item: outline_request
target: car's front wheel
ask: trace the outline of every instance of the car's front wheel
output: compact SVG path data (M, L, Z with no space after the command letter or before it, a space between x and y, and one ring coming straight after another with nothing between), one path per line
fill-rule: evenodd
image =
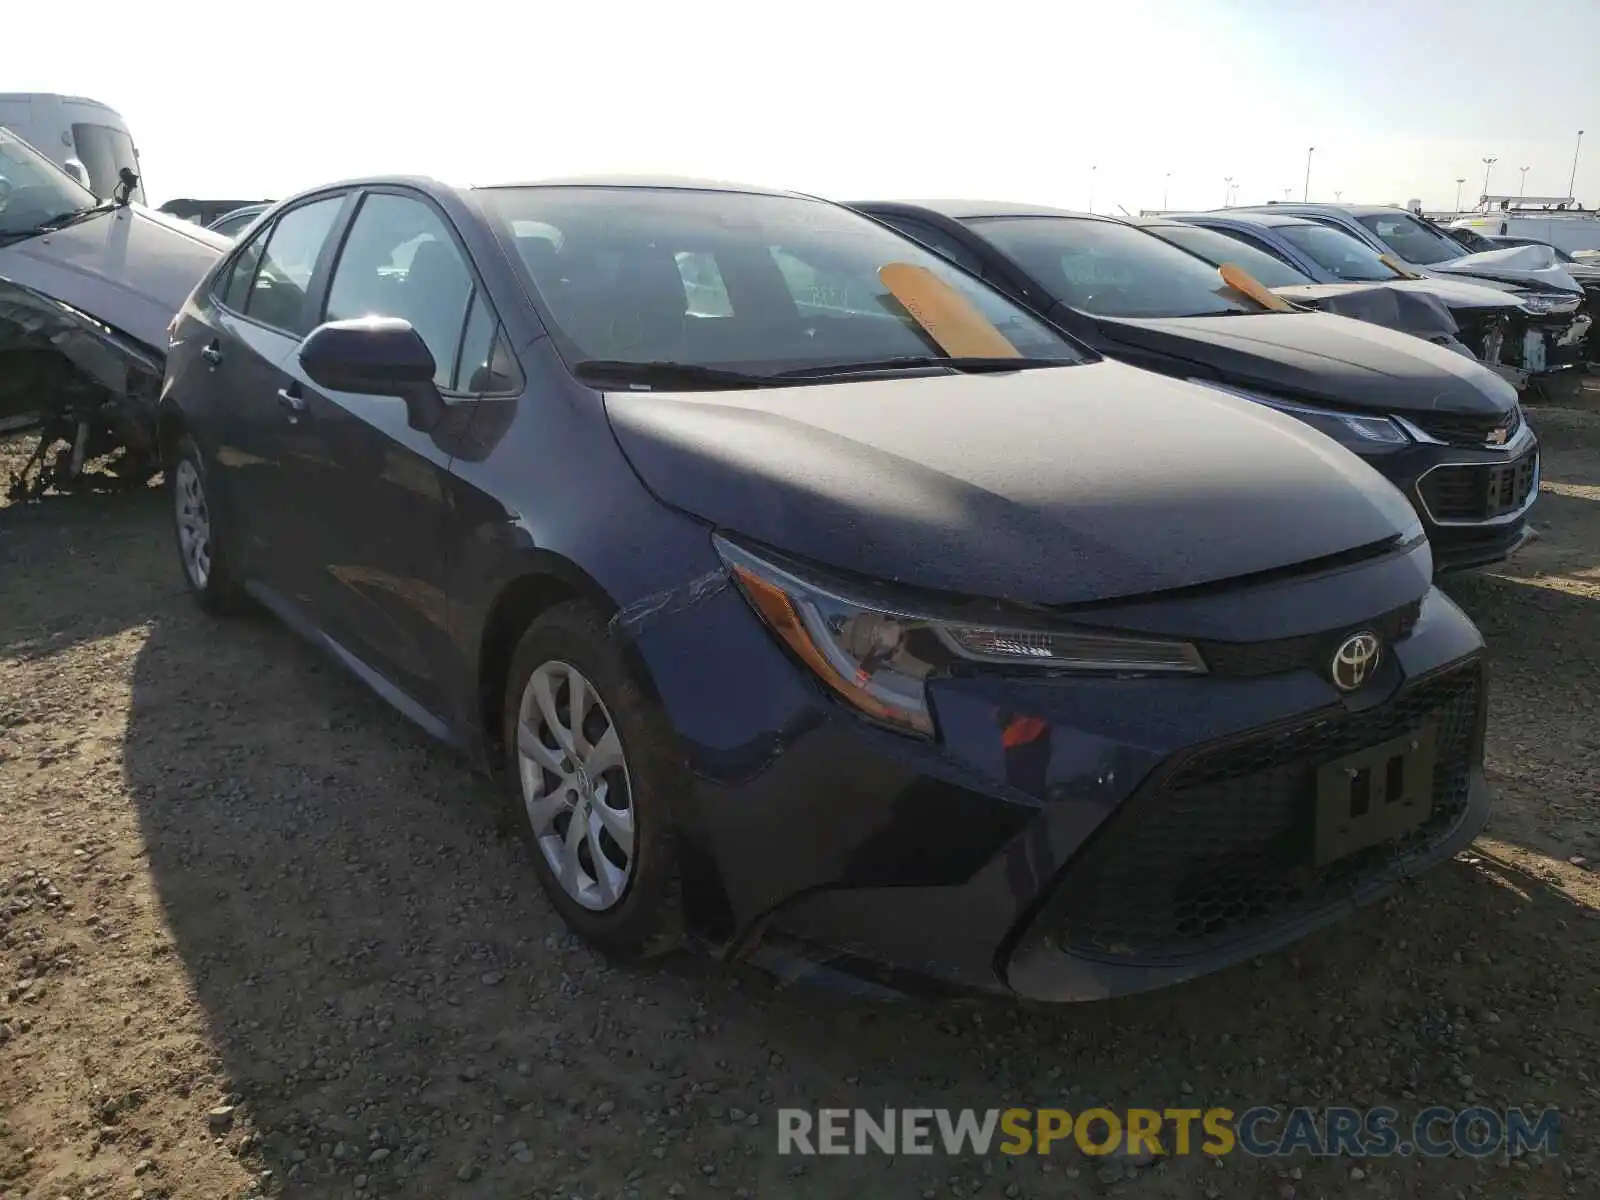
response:
M681 902L672 810L685 774L664 716L632 676L619 636L593 606L573 601L548 610L529 627L514 653L505 694L503 736L507 756L506 787L515 822L531 846L541 883L568 926L606 953L628 958L649 957L670 951L681 942Z
M166 469L172 503L177 547L186 582L203 608L218 613L237 611L244 603L243 591L233 571L207 487L207 478L199 450L190 436L182 435L174 445Z

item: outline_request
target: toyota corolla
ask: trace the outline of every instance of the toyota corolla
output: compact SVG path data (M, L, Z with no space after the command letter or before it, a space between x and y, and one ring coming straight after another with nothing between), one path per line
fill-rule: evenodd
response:
M722 185L607 181L462 189L420 179L372 179L319 188L276 204L198 286L174 322L161 410L177 547L186 583L209 611L258 603L328 650L387 701L499 781L544 890L569 926L611 954L648 956L692 940L732 959L843 964L853 979L915 978L1048 1000L1080 1000L1168 984L1287 943L1470 842L1484 822L1482 639L1432 583L1431 551L1406 499L1365 463L1304 423L1255 403L1103 359L981 282L863 216L812 198Z

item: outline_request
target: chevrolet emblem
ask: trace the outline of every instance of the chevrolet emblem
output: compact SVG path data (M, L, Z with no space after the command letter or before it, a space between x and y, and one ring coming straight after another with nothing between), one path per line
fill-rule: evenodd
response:
M1489 445L1503 445L1507 442L1508 432L1506 427L1502 426L1493 430L1488 436L1487 441Z

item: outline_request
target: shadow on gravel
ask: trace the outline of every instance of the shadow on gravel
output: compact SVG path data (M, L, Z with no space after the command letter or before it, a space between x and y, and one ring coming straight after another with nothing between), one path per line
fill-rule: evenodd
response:
M175 553L153 556L148 549L156 539L165 547L172 537L162 491L153 488L112 493L52 495L32 504L0 506L0 635L0 658L42 657L78 643L106 637L149 620L183 588Z
M291 635L266 619L213 622L182 603L165 608L136 661L124 765L165 916L226 1065L227 1079L181 1084L239 1095L268 1167L298 1195L347 1194L360 1175L369 1194L485 1196L663 1194L676 1182L696 1196L714 1179L718 1194L915 1196L955 1178L995 1195L1015 1181L1021 1195L1062 1194L1041 1160L856 1157L798 1162L776 1155L777 1107L1181 1106L1391 1102L1407 1111L1429 1103L1587 1103L1565 1060L1591 1057L1599 922L1544 881L1489 859L1448 864L1394 898L1269 959L1162 994L1058 1011L999 1003L874 1005L804 990L781 992L747 971L692 960L649 969L613 968L570 940L541 896L520 843L500 836L490 789ZM1189 1159L1154 1170L1142 1195L1190 1195L1217 1171ZM1458 1159L1417 1166L1437 1188L1479 1181L1479 1166ZM1310 1162L1301 1195L1342 1193L1347 1167ZM1123 1166L1069 1159L1091 1176Z

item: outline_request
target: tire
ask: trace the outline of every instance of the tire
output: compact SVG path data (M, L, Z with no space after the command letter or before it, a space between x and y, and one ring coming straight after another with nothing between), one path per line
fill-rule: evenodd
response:
M185 581L202 609L215 614L235 613L246 607L246 598L229 556L225 538L221 534L205 468L197 446L189 435L183 434L176 440L166 466L169 500L172 506L175 540Z
M529 844L542 887L570 929L607 955L622 959L647 959L671 952L682 943L682 899L674 816L688 777L663 712L638 683L625 660L622 641L595 607L577 600L558 605L535 619L518 643L510 667L503 709L504 788L511 819ZM572 733L573 692L583 696L576 738ZM563 728L556 730L549 717L553 711Z

